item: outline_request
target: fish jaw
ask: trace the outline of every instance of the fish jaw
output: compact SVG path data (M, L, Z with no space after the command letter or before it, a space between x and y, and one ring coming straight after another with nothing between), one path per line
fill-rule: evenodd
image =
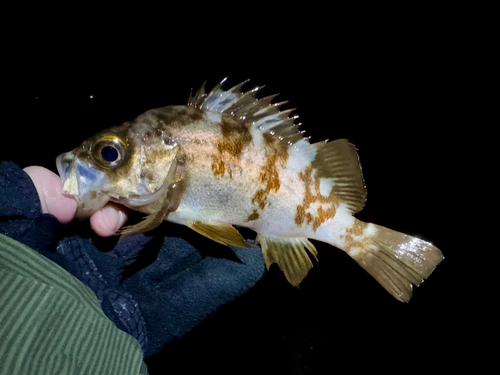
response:
M110 197L99 190L107 181L107 176L102 172L94 168L93 166L82 161L71 152L67 152L58 156L56 160L57 169L62 181L64 194L73 196L78 204L77 211L75 215L75 220L83 220L88 218L102 207L109 201Z

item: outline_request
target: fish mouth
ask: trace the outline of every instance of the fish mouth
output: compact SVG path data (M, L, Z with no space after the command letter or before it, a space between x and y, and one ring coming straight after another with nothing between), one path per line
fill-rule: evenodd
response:
M82 220L89 218L94 213L104 206L110 200L109 196L101 192L101 189L107 180L106 174L96 169L91 165L82 161L75 156L73 152L68 152L60 155L56 158L56 165L63 184L63 193L74 197L78 205L77 211L75 215L75 219Z
M60 177L63 184L63 190L64 194L74 196L78 195L78 187L77 180L73 173L74 167L75 158L72 152L60 154L56 159L56 166Z

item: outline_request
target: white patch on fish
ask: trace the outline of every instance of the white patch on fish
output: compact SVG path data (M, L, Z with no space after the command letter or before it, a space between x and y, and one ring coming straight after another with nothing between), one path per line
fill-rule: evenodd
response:
M320 194L326 197L328 197L330 194L334 185L334 178L321 178L320 181Z
M207 111L206 113L205 111L205 116L208 121L216 123L220 123L221 122L222 114L218 112Z
M339 207L338 207L334 218L329 220L326 225L323 225L319 227L316 233L317 238L321 240L332 244L337 247L341 248L345 248L346 244L346 232L354 226L356 220L349 211L346 203L340 203Z
M289 158L286 167L286 171L293 173L293 172L297 173L301 171L310 166L312 162L316 156L316 148L309 144L306 139L301 139L289 148Z

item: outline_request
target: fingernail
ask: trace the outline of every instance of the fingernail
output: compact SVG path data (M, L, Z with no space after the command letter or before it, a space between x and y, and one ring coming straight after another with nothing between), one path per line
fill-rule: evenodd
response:
M114 209L113 210L113 214L114 226L114 230L115 232L119 230L123 225L125 220L125 215L122 211Z
M124 217L124 213L112 206L107 206L103 208L102 213L104 222L107 227L114 233L119 229L120 229L123 224Z

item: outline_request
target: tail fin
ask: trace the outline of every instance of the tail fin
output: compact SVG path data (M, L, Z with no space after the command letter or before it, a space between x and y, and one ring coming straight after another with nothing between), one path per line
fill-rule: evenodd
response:
M409 302L412 294L413 285L417 286L426 279L444 258L440 250L428 242L378 225L368 224L364 229L362 236L353 236L357 241L353 242L347 252L354 259L390 293L401 302Z

